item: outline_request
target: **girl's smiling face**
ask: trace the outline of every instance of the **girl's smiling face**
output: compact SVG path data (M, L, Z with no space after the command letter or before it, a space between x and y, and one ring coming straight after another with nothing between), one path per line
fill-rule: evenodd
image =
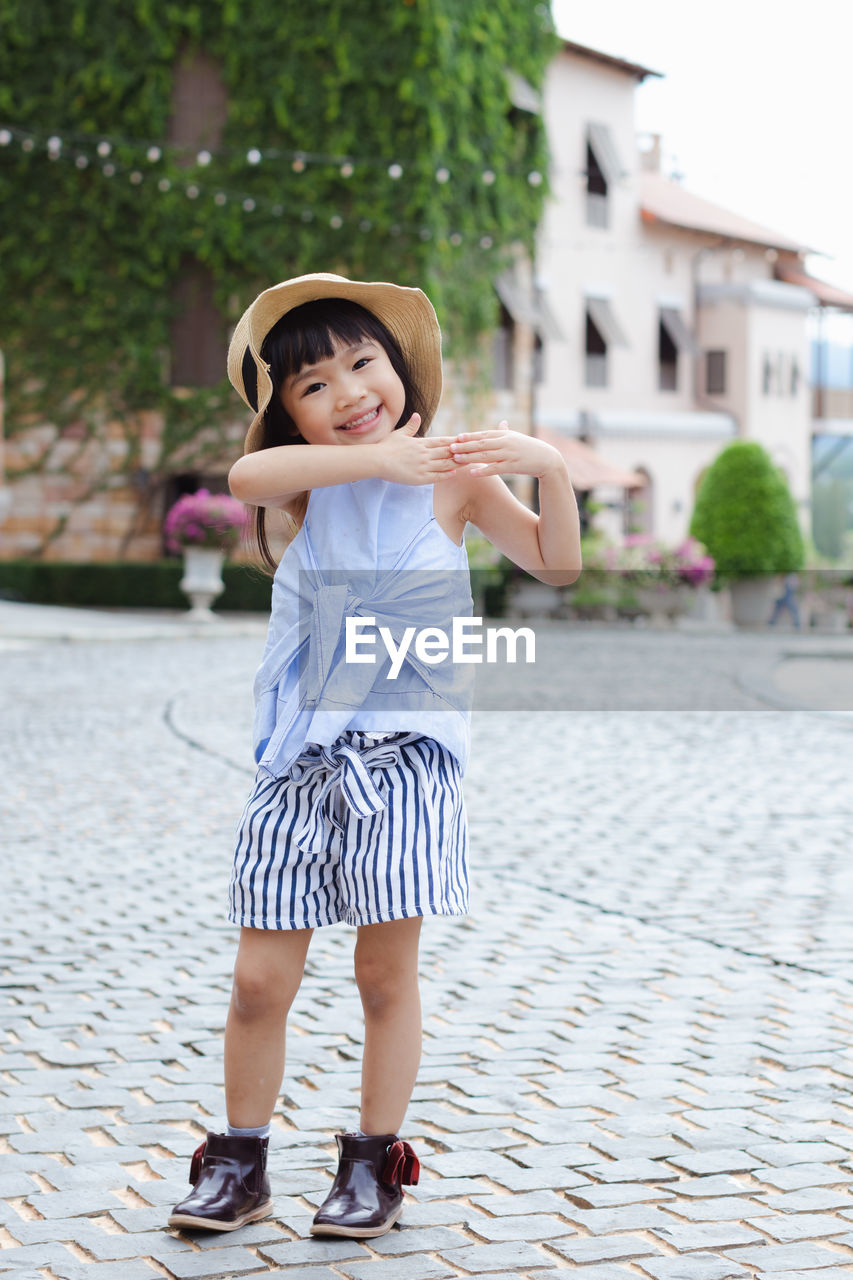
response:
M310 444L325 444L377 442L385 438L397 427L404 412L406 397L405 389L383 346L375 340L364 338L352 343L333 338L333 355L305 366L285 380L281 393L281 402L303 439Z

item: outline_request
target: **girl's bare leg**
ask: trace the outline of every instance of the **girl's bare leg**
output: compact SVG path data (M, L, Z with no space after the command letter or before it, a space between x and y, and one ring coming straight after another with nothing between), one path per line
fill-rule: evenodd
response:
M421 917L359 927L355 952L355 972L365 1016L365 1043L362 1070L361 1113L360 1128L367 1134L397 1133L402 1125L415 1083L421 1054L421 1012L418 981L418 952Z
M260 1128L271 1119L281 1086L284 1069L286 1019L301 982L312 930L283 931L243 928L236 959L231 1001L225 1032L225 1083L228 1124L240 1128Z

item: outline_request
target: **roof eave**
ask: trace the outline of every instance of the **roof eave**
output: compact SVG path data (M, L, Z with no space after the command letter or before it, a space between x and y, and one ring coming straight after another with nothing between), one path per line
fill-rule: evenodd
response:
M663 73L651 69L604 52L563 38L562 46L565 51L590 59L632 76L640 82L651 76L663 79Z

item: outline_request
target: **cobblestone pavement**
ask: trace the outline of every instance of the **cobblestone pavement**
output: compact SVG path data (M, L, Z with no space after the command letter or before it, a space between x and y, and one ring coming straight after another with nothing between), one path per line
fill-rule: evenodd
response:
M334 1131L355 1121L361 1029L351 967L353 929L318 931L290 1026L288 1066L271 1154L276 1216L227 1236L164 1230L165 1214L185 1189L189 1154L208 1127L222 1124L221 1039L235 939L223 916L232 831L248 787L249 686L262 641L260 633L64 643L0 637L4 870L0 1066L0 1271L70 1280L190 1280L287 1270L293 1280L430 1280L463 1275L543 1279L570 1270L589 1280L824 1280L853 1273L853 965L850 754L853 717L773 708L795 700L796 683L774 681L787 639L545 629L554 711L507 710L505 689L482 699L466 787L472 826L473 912L466 920L429 920L423 929L424 1061L404 1133L422 1155L422 1175L397 1229L369 1243L309 1239L308 1222L330 1181Z

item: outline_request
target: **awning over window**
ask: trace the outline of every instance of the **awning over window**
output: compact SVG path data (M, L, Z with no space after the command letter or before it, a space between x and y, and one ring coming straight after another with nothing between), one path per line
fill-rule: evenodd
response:
M617 183L625 171L621 163L611 130L607 125L599 123L590 123L587 127L587 139L600 169L609 185Z
M511 69L507 69L505 75L511 103L515 108L534 114L541 114L541 96L524 77Z
M563 335L556 319L541 292L534 298L528 298L510 275L504 274L495 280L494 285L500 299L515 323L530 325L541 339L561 340Z
M538 438L558 449L566 461L572 485L576 490L588 491L600 486L607 485L631 489L646 486L646 477L639 473L627 471L617 467L607 461L588 445L574 438L541 427L536 433Z
M679 352L693 356L699 356L700 350L690 330L685 323L679 310L673 308L661 307L660 312L660 319L669 336Z
M849 312L853 312L853 295L829 283L787 266L777 266L775 274L777 279L808 289L813 293L820 305L837 308Z
M604 341L609 346L629 346L627 339L616 318L608 299L597 297L586 297L585 302L586 310L593 323Z

